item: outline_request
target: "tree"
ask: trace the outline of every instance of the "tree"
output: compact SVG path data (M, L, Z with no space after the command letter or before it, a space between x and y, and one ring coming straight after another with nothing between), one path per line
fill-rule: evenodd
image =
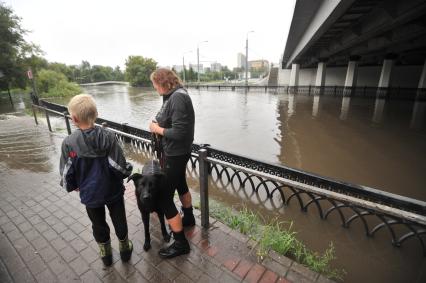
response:
M38 74L37 84L37 88L41 97L56 96L70 96L75 95L81 93L81 89L78 85L74 83L70 83L67 78L63 73L52 70L42 69Z
M113 70L112 68L108 66L94 65L91 69L91 77L93 81L94 82L107 81L111 81L113 76Z
M145 58L141 56L129 56L126 60L125 66L126 64L125 77L127 81L129 81L132 86L150 86L150 75L157 67L157 62L150 58Z
M114 81L124 81L124 75L119 66L116 66L113 71L112 76Z
M195 81L197 76L196 75L196 71L195 73L192 67L193 66L190 66L189 71L188 70L186 80L189 81Z
M78 79L80 83L88 83L92 82L91 73L91 66L89 62L83 60L80 66L80 75L79 79Z
M27 67L24 60L29 54L32 55L41 52L38 47L33 44L26 42L23 37L27 31L21 27L21 19L15 15L12 9L6 6L0 1L0 70L3 75L2 80L13 86L24 88L26 84L25 73Z

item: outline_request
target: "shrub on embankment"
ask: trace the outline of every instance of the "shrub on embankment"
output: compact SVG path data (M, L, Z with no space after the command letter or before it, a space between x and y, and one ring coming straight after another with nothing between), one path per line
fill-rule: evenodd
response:
M43 69L38 72L37 80L36 78L37 85L37 89L40 97L63 97L76 95L82 92L80 86L75 83L68 81L67 77L63 74L52 70Z
M292 223L280 222L276 219L270 223L265 225L260 215L249 210L245 207L237 212L214 201L210 201L210 211L211 215L231 228L237 230L241 233L246 235L257 243L257 256L262 260L271 249L280 254L288 257L306 266L316 272L323 274L332 279L342 280L346 271L336 269L331 266L331 261L336 258L333 244L330 242L329 248L325 250L322 254L311 250L304 244L296 238L297 232L292 230Z

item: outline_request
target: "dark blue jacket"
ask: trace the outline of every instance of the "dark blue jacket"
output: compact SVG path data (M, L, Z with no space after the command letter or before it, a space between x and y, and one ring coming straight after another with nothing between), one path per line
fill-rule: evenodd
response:
M106 130L99 127L95 127L87 130L77 130L63 140L62 146L60 163L61 185L69 192L79 189L81 202L90 208L100 207L104 205L112 203L120 199L124 193L123 179L129 176L132 170L132 166L126 162L123 152L116 139L114 134Z

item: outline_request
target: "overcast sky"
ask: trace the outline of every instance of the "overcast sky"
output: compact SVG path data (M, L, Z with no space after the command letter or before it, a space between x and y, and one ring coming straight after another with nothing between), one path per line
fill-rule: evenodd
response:
M196 63L196 51L198 43L200 50L200 61L206 66L215 61L227 65L231 68L237 66L237 52L245 53L245 41L247 32L253 30L249 35L249 60L262 59L278 63L280 56L283 52L294 9L295 0L264 0L260 1L228 0L203 1L189 0L138 1L134 0L75 0L71 1L59 0L0 0L12 7L16 14L22 18L22 25L26 30L31 30L26 39L39 45L45 53L47 60L71 64L80 64L83 59L94 65L124 66L125 60L129 55L139 55L153 58L162 66L182 65L182 55L185 53L185 63ZM199 44L205 40L209 42Z

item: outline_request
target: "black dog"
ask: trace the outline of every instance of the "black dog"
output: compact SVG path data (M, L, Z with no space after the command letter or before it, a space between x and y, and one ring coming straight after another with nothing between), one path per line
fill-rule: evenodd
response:
M149 228L150 213L156 212L159 218L163 238L166 242L170 242L170 235L167 231L164 219L164 214L158 202L159 200L159 191L167 185L167 181L165 175L161 170L159 162L152 160L145 164L142 170L142 174L136 173L130 176L127 181L133 180L135 187L135 191L138 207L141 213L145 235L144 250L147 251L151 248L151 242Z

